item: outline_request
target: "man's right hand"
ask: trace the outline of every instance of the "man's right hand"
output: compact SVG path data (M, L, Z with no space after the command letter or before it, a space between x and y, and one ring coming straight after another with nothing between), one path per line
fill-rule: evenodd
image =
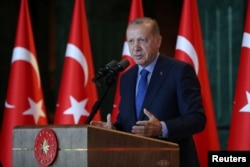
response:
M91 125L99 127L101 127L109 129L114 129L114 128L111 121L111 114L108 114L107 117L107 122L99 121L91 121L90 124Z

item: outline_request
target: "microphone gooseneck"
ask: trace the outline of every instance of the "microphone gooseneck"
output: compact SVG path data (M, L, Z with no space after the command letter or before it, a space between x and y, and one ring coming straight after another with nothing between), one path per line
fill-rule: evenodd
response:
M118 73L122 71L128 67L129 65L129 61L124 59L117 63L117 61L113 60L107 64L103 67L98 70L97 75L91 80L94 82L99 86L102 86L101 81L103 81L104 82L106 87L104 92L100 99L98 99L92 107L92 110L90 114L87 119L86 118L85 124L89 124L94 117L101 105L108 91L113 83L115 83Z

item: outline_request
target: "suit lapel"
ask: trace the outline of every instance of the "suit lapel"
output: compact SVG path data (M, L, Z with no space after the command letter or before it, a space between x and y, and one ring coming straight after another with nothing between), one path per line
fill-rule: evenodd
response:
M158 98L156 97L158 90L159 92L161 88L164 80L168 74L170 67L171 66L169 62L160 55L155 66L147 91L143 104L143 105L145 108L149 108L151 104L152 103L154 98ZM143 120L142 119L147 116L142 112L139 118L139 120Z
M130 77L127 81L128 99L126 100L131 101L127 103L129 104L133 104L129 106L128 107L128 111L126 111L131 113L129 115L133 116L131 118L133 122L136 122L137 119L135 105L135 95L136 85L138 69L138 66L136 66L132 69L131 70L131 79Z

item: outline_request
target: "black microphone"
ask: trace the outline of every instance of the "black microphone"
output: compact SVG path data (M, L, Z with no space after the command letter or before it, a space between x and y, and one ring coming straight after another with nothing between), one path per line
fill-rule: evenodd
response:
M129 61L125 59L123 60L122 60L119 62L114 66L109 68L108 72L112 75L116 75L120 72L124 70L125 68L129 66Z
M117 65L119 69L119 71L122 71L127 68L130 64L128 60L125 59L121 60L121 61L117 63Z
M122 71L129 65L129 61L127 60L122 60L116 64L117 65L112 68L109 68L108 74L104 77L103 82L104 80L105 85L110 86L114 83L116 82L116 80L118 73Z
M117 65L117 61L115 60L113 60L107 64L103 67L98 70L97 74L93 79L94 83L95 82L100 79L104 77L108 74L108 72L110 69L111 68L115 67Z
M129 66L129 61L124 59L117 63L117 61L113 60L106 65L102 68L98 70L98 73L96 77L94 77L92 81L94 82L99 86L103 85L100 83L103 82L108 86L112 85L115 82L117 74L122 71Z

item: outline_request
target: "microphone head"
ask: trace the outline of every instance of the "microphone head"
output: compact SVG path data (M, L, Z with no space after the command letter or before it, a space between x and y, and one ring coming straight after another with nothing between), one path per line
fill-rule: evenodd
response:
M111 61L107 64L104 66L108 69L109 68L112 68L116 66L117 62L116 60L113 60Z
M118 66L119 71L122 71L130 65L128 64L130 64L128 60L124 59L122 60L121 61L117 63L117 68Z
M101 68L97 71L97 75L92 79L92 81L97 83L98 81L99 80L106 76L107 75L109 70L116 66L117 62L116 60L113 60L111 61L105 65L105 66Z

